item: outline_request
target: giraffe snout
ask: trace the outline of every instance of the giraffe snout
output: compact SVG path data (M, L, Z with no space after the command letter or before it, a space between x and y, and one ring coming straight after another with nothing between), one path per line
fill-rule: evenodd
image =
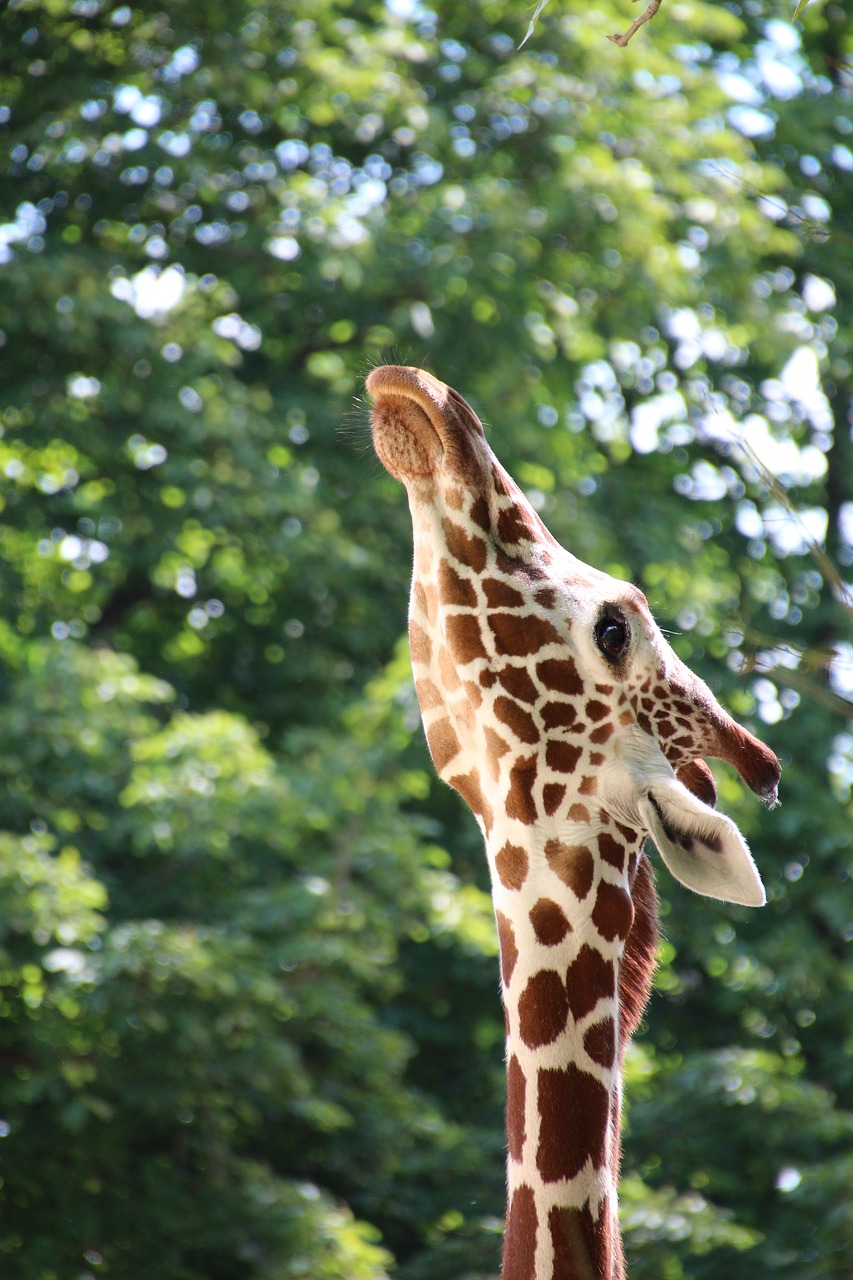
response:
M407 366L385 365L373 370L366 380L366 388L374 403L372 422L374 446L381 462L395 478L404 482L430 476L438 480L440 470L452 481L463 475L478 488L482 487L493 462L485 442L482 425L473 410L457 392L424 370Z
M717 753L721 759L734 766L747 786L771 809L779 805L778 790L782 766L773 751L734 721L730 720L726 728L721 731Z

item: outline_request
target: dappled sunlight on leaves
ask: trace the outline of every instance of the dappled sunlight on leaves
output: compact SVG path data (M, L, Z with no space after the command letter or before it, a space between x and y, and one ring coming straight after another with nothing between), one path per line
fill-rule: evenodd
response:
M412 543L404 498L371 455L361 379L383 360L428 365L474 404L497 451L564 546L644 589L675 649L783 758L782 808L767 818L728 768L715 766L721 808L745 830L769 891L760 915L684 896L656 863L665 930L654 1000L626 1065L628 1111L623 1208L632 1276L744 1280L840 1274L853 1248L850 1208L851 680L851 215L850 34L838 4L774 11L694 0L666 8L622 50L606 41L632 17L623 0L573 8L551 0L522 49L529 7L390 0L353 9L331 0L199 0L191 7L13 0L2 16L0 243L0 678L0 1001L1 1269L23 1280L94 1273L179 1279L470 1280L497 1273L503 1200L503 1039L494 930L479 832L453 792L435 781L412 688L405 624Z

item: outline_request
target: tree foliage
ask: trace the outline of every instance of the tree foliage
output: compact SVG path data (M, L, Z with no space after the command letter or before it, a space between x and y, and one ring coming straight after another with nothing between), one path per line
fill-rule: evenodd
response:
M359 385L370 364L390 358L429 366L476 404L497 450L560 539L581 557L641 584L681 654L784 758L783 809L766 816L721 772L721 803L746 830L770 892L761 914L689 898L660 871L666 936L655 1000L629 1062L623 1222L634 1277L842 1277L853 1250L851 907L853 448L853 168L849 25L839 3L808 7L793 29L784 5L686 0L624 50L603 39L625 25L624 5L548 6L521 52L527 12L497 0L311 0L115 4L110 0L12 0L0 17L0 475L2 479L0 799L0 1259L19 1280L161 1275L166 1280L495 1277L503 1206L502 1037L492 922L478 832L454 795L434 783L410 689L404 630L411 536L403 496L370 460Z

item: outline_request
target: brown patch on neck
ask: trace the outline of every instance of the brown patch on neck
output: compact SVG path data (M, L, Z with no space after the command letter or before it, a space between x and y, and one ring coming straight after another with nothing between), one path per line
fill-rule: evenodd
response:
M598 837L598 851L602 859L620 871L624 871L627 857L627 847L609 833L603 832ZM634 836L634 843L638 838Z
M547 816L553 816L557 811L566 793L566 786L558 783L546 783L543 788L543 802Z
M600 999L611 997L615 994L616 980L613 964L597 951L585 944L568 970L566 984L571 1011L575 1019L579 1020L594 1009Z
M439 566L438 575L438 592L440 600L446 604L473 608L477 607L477 594L471 581L462 577L447 560L442 560Z
M518 950L511 922L503 913L496 911L496 919L500 948L501 969L504 987L508 989L511 981L513 972L518 959Z
M454 788L468 804L474 814L480 816L487 832L491 829L493 822L493 812L491 807L485 799L482 792L478 770L473 768L470 773L451 776L448 780L450 786Z
M525 1185L515 1189L508 1210L503 1246L502 1280L535 1280L535 1259L538 1222L533 1190Z
M557 1207L550 1209L548 1223L554 1251L553 1280L599 1280L603 1277L611 1278L612 1272L609 1261L611 1252L609 1224L603 1211L596 1221L586 1204L583 1208L567 1207Z
M488 658L488 653L484 645L479 617L475 614L448 614L445 619L445 629L448 647L456 667L461 667L479 658Z
M409 638L411 658L414 663L429 664L432 654L432 643L427 632L414 621L409 622Z
M545 1182L555 1182L575 1177L590 1159L594 1168L602 1168L609 1120L609 1095L604 1086L594 1077L570 1063L566 1068L539 1070L537 1079L540 1132L536 1161L539 1172Z
M602 880L598 887L595 906L591 918L600 935L610 943L617 938L624 940L628 935L633 922L634 910L631 897L627 891L620 886Z
M525 1127L525 1112L526 1084L524 1074L517 1058L513 1055L509 1061L507 1070L506 1120L508 1147L510 1158L517 1161L521 1160L526 1136Z
M536 541L538 530L525 510L517 506L511 506L500 511L498 518L498 537L506 546L512 546L521 542Z
M489 726L485 726L483 731L486 750L486 756L492 778L496 781L499 775L500 760L510 749L508 743L493 730Z
M548 898L539 898L530 911L529 917L538 941L544 946L557 946L572 930L571 925L559 904Z
M446 517L441 521L448 553L459 565L468 567L481 574L487 564L487 552L485 540L478 536L470 536L462 526Z
M613 1066L615 1059L615 1025L613 1019L609 1016L593 1024L586 1032L584 1036L584 1048L594 1062L603 1067L609 1069Z
M512 608L524 606L525 601L523 594L514 587L498 579L487 577L482 580L481 585L486 597L487 604L490 609Z
M570 846L557 839L552 839L546 842L545 851L546 859L549 865L562 882L569 886L580 900L585 899L591 889L594 877L594 861L589 849L583 846Z
M436 770L440 774L458 753L460 749L460 744L449 718L444 717L429 726L426 730L426 734L430 751Z
M537 1048L555 1041L565 1029L569 1010L568 1000L563 977L553 969L543 969L530 977L518 1001L519 1033L522 1040L529 1048Z
M510 771L510 785L505 804L507 816L518 820L527 825L532 825L538 817L536 803L532 793L533 786L536 780L536 756L531 756L518 759Z
M503 885L508 888L517 890L521 888L527 876L529 865L528 855L523 847L506 842L495 857L495 865L498 876Z

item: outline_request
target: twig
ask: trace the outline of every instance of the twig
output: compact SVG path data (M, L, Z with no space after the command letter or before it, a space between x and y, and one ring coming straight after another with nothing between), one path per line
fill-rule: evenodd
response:
M853 590L844 580L840 571L830 556L809 531L782 484L752 446L741 435L730 429L726 433L731 445L739 449L756 470L771 495L796 525L810 556L829 585L833 596L852 620L853 618ZM707 400L711 414L722 416L708 395Z
M746 657L744 672L750 674L767 674L778 684L784 685L821 706L849 721L853 710L853 704L847 697L835 693L825 685L818 684L800 671L791 669L782 665L763 665L759 656L752 654ZM809 650L800 650L800 654L806 667L819 668L827 679L829 667L835 655L814 654ZM744 628L744 638L752 643L755 637L749 628Z
M625 47L639 28L650 21L657 13L663 0L651 0L645 12L633 22L625 33L609 35L608 39L619 47Z
M830 556L808 530L781 483L757 454L753 447L742 438L736 439L737 444L758 471L773 498L784 508L790 518L794 521L811 557L825 580L829 582L832 593L837 601L853 620L853 593Z
M800 209L791 206L781 197L771 195L745 180L739 174L717 162L712 161L707 163L707 169L723 181L736 184L756 201L760 200L779 212L779 221L783 221L786 226L799 229L815 243L824 244L831 238L838 238L851 242L853 238L848 232L825 226L807 217Z

